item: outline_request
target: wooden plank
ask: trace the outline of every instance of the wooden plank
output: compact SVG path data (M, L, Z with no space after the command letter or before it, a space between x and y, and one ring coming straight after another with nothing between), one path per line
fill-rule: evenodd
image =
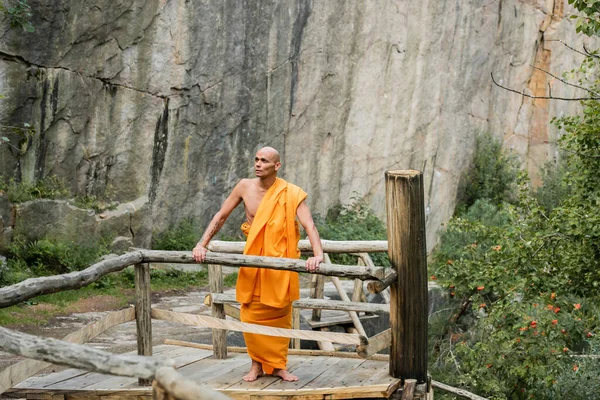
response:
M214 357L217 359L225 359L227 356L227 330L213 329L212 332L212 338L214 353ZM222 266L212 264L208 266L209 276L209 288L212 293L223 293L223 283ZM224 305L213 302L211 304L211 313L214 318L225 319L226 315Z
M406 379L415 379L419 382L427 382L427 362L428 350L427 346L428 330L428 290L424 194L423 175L420 171L406 170L398 170L385 172L387 219L390 261L397 274L396 280L391 284L390 319L390 326L392 333L392 344L390 354L390 374L395 377Z
M69 334L62 339L67 342L82 344L86 342L112 327L116 325L130 321L134 319L134 308L126 309L110 313L98 321L90 324L83 328ZM36 374L52 364L43 361L31 360L24 360L8 367L0 372L0 394L21 382L25 379Z
M151 299L150 272L149 263L135 264L135 274L134 278L135 284L136 306L135 308L137 336L137 343L138 355L145 356L152 356L152 336L151 313ZM139 378L139 386L150 386L152 381L150 378Z
M225 390L241 390L245 391L250 390L262 390L272 384L282 379L281 378L269 375L264 376L252 382L246 382L242 380L243 374L235 383L228 387L223 389L225 394ZM293 373L296 368L301 365L305 358L301 356L289 356L288 359L287 368L289 372Z
M348 373L344 374L344 376L340 382L340 386L360 386L371 378L374 370L382 367L382 363L380 361L370 360L366 360L356 368Z
M270 336L276 336L318 341L323 340L346 344L365 345L369 343L365 336L342 333L328 332L319 332L278 328L246 323L235 321L227 321L205 316L174 312L152 308L152 315L153 318L195 326L201 326L220 329L227 329L244 332L255 333Z
M268 390L290 389L298 389L303 387L334 365L339 361L339 359L331 358L326 358L312 357L310 358L305 358L303 362L299 366L294 369L293 374L297 376L299 380L295 382L286 382L281 380L268 386Z
M251 359L248 357L244 357L242 358L245 362L228 371L224 371L220 376L213 378L210 382L210 386L218 390L226 388L232 385L241 381L243 376L250 370L251 364Z
M306 266L306 260L287 258L219 253L209 251L206 255L204 262L210 264L218 264L236 267L245 266L307 273ZM364 267L335 264L321 263L318 272L310 272L323 275L352 278L382 280L390 273L385 271L390 268L378 267ZM192 251L139 250L143 256L143 262L154 262L183 263L190 264L197 263L193 258Z
M168 367L160 367L156 372L155 379L174 399L181 400L230 400L228 397L205 386L200 386L191 380L184 377L177 371L175 369Z
M309 388L314 389L340 386L340 382L344 379L344 377L360 366L366 360L362 359L345 359L335 358L339 361L329 367L329 369L325 371L320 375L305 385L304 388L309 389Z
M327 253L361 253L388 252L388 245L387 241L380 240L366 241L341 241L325 240L321 239L323 251ZM208 246L208 250L216 252L231 253L236 253L241 254L246 242L239 241L237 242L212 240ZM301 252L312 253L312 249L309 240L299 240L298 247Z
M212 356L212 351L200 349L194 349L178 347L173 347L160 354L164 357L173 360L175 368L180 368L202 359L205 359ZM133 387L134 383L136 386L138 381L134 378L120 377L113 377L108 380L93 384L84 388L87 390L111 390L129 387Z
M179 372L188 378L193 380L196 382L206 382L222 374L223 372L240 365L244 363L249 358L245 355L241 354L235 354L225 359L215 359L211 358L199 360L189 364L179 369Z

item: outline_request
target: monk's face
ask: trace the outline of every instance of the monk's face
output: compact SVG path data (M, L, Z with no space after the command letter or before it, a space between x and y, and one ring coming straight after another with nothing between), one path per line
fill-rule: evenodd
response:
M260 178L267 178L277 174L277 170L280 168L281 164L279 160L279 155L276 150L269 148L264 148L259 150L256 154L255 159L255 175Z

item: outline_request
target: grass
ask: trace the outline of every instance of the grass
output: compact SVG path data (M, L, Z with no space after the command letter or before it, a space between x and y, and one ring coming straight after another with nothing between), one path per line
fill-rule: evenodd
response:
M98 281L83 288L39 296L14 306L0 309L0 326L9 327L38 326L47 324L52 318L73 313L96 311L115 311L133 303L135 299L133 267L119 273L106 276ZM151 270L151 289L154 293L170 290L187 290L199 287L204 287L208 284L207 271L191 272L186 272L170 270Z

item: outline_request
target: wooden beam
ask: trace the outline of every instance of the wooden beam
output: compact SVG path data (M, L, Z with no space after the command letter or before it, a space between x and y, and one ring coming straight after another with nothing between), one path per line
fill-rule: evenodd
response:
M147 378L152 378L157 368L161 366L169 366L173 365L173 361L155 357L131 356L114 354L84 345L70 343L52 338L43 338L0 327L0 348L10 353L33 359L45 361L55 364L68 366L96 372L124 376Z
M223 359L227 358L227 342L226 344L227 330L213 329L212 332L212 340L214 352L214 357L217 359ZM212 293L223 293L223 283L222 266L220 265L211 264L208 268L209 274L209 288ZM226 315L224 305L212 302L211 307L211 313L214 318L225 319Z
M386 269L384 278L380 280L371 281L367 281L367 289L370 293L377 294L382 292L386 289L393 283L397 282L398 278L397 272L392 269Z
M134 275L136 299L136 305L135 309L136 319L137 345L138 355L145 356L152 356L152 336L151 313L151 295L150 268L148 263L136 264L134 270ZM139 386L151 386L151 379L140 378L138 381Z
M110 273L122 270L128 266L138 263L142 260L141 252L133 252L99 262L84 270L65 274L36 278L30 278L16 284L6 287L0 289L0 308L4 308L43 294L53 293L66 290L77 289L85 286L96 281L102 277Z
M171 367L162 367L157 369L155 379L161 387L175 399L180 400L231 400L231 398L221 393L207 387L199 385L188 379Z
M364 358L368 358L373 355L382 350L391 346L392 335L390 329L388 329L370 338L368 346L358 346L357 351L358 355Z
M353 323L353 324L360 334L366 337L367 335L361 322L356 311L348 311L348 313ZM336 288L343 302L350 302L350 299L345 291L341 285L339 278L335 277L331 277L332 282ZM330 261L327 254L325 260Z
M380 314L385 313L389 313L390 309L388 304L369 303L359 302L348 302L337 300L313 299L304 298L294 301L292 304L294 308L307 309L317 309L336 310L349 311L366 312ZM205 304L210 306L211 302L221 304L240 304L235 300L235 296L231 294L226 294L210 293L205 298Z
M85 343L112 327L135 319L134 307L130 307L122 310L110 313L100 320L69 334L62 339L67 342L80 344ZM28 378L36 374L52 364L49 363L30 359L26 359L15 364L9 366L0 372L0 393L2 393Z
M357 345L368 345L368 340L365 336L342 333L309 331L279 328L240 322L223 320L201 315L195 315L152 308L152 318L174 322L178 322L186 325L207 327L215 329L227 329L236 331L260 334L270 336L275 336L317 341L322 340L338 343Z
M329 253L363 253L388 252L388 242L384 240L364 241L341 241L321 240L324 252ZM239 242L222 241L212 240L208 246L208 250L214 252L233 253L242 254L246 242L237 241ZM299 250L306 253L312 253L312 248L308 240L300 240L298 246Z
M487 400L487 398L483 397L467 391L463 389L453 387L434 380L432 380L432 387L434 387L442 390L447 391L457 396L468 399L473 400Z
M411 170L401 171L387 171L385 175L388 237L389 245L389 256L392 266L397 271L397 280L391 285L390 318L390 325L392 333L392 340L390 362L390 375L397 378L408 379L416 379L420 383L427 381L427 341L428 333L427 329L428 309L427 270L423 176L421 172Z
M223 303L224 310L226 315L235 319L239 321L241 321L240 310L239 308L232 305L228 303L224 304Z
M346 358L362 358L356 352L328 351L319 350L297 349L288 349L288 355L316 356ZM212 350L212 345L182 341L173 339L165 339L164 344L181 346L201 349ZM381 354L375 354L367 358L372 360L389 361L389 355ZM247 347L236 347L228 346L228 352L235 353L247 353Z
M206 256L205 263L210 264L218 264L236 267L243 266L300 272L307 272L305 265L306 260L260 256L252 256L235 254L219 253L209 251ZM323 275L354 278L358 278L363 280L372 279L384 279L386 276L386 268L380 267L363 267L321 263L317 273ZM186 251L138 250L142 253L144 262L191 263L197 263L192 257L192 252Z

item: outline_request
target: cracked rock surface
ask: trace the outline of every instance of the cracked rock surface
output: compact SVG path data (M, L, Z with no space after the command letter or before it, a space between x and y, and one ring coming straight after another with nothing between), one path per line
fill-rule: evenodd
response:
M580 57L555 39L579 48L584 40L576 35L567 0L412 1L304 0L263 1L105 0L66 1L30 0L36 31L30 35L9 27L6 20L0 24L0 93L7 97L0 102L0 124L18 126L29 122L37 134L27 141L13 133L8 136L22 151L4 145L0 149L0 173L29 181L53 174L65 178L75 194L102 195L109 192L120 204L148 198L141 225L147 232L160 231L184 217L194 217L206 224L239 178L251 176L253 152L266 143L281 150L284 177L306 189L312 211L323 213L332 205L362 195L381 217L385 212L384 171L390 169L418 169L424 171L429 248L433 247L439 226L452 215L460 176L470 164L477 132L490 131L518 154L535 181L539 166L556 157L555 142L559 132L548 123L552 117L576 111L578 104L527 99L492 85L490 72L504 85L536 95L545 95L551 86L555 97L581 95L532 65L558 76L579 64ZM141 239L135 245L148 245L150 234L130 234ZM237 230L237 221L229 224L229 231Z

